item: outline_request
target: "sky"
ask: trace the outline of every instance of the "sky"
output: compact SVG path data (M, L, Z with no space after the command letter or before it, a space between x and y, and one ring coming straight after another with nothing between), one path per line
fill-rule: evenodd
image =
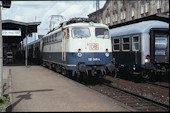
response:
M69 20L70 18L79 17L88 17L88 13L89 14L95 11L96 11L96 5L95 0L73 1L65 0L67 1L12 1L11 3L11 7L9 8L3 8L2 11L2 20L10 19L11 20L23 22L41 22L41 23L38 27L38 34L40 35L44 35L49 31L50 27L49 28L50 24L51 15L61 15L63 18L63 20ZM52 21L53 23L55 19L55 22L57 22L52 24L55 26L57 26L61 21L61 17L59 16L52 16L55 17ZM104 0L100 0L100 7L101 9L104 5L106 1Z

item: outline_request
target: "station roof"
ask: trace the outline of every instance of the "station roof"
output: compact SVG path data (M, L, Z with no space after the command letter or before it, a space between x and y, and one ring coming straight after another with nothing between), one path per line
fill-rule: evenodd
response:
M136 23L149 20L157 20L162 21L168 23L169 23L169 15L160 13L161 14L156 14L141 18L133 20L118 24L110 26L109 25L109 29L110 29L123 26Z
M37 32L37 26L41 24L41 22L32 22L28 23L22 22L11 20L2 20L2 29L5 30L19 30L20 28L21 32L21 36L3 36L3 43L19 43L29 34L33 32Z

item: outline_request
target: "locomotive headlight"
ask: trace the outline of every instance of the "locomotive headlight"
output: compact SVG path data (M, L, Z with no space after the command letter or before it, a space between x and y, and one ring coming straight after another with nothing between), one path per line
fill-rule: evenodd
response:
M79 57L82 57L82 53L77 53L78 58Z
M78 55L78 57L82 57L81 49L78 49L77 57Z
M105 54L106 57L109 57L110 54L107 52Z
M109 57L110 54L109 53L107 48L106 51L105 56L108 57Z

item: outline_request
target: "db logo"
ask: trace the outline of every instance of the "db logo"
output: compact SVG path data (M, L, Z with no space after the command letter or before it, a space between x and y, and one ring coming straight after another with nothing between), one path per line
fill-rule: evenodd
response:
M99 50L99 44L97 43L90 43L89 45L89 49L92 50Z

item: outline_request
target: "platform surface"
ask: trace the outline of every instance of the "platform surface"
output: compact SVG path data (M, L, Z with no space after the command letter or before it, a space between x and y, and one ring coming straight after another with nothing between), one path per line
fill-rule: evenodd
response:
M12 85L11 89L9 93L12 95L12 108L13 108L12 112L51 112L68 111L72 112L73 111L109 111L113 112L120 111L122 112L127 111L133 111L133 109L124 105L113 99L95 91L77 82L57 73L41 66L27 66L29 67L21 66L3 66L3 78L6 82L9 75L10 77L11 75L11 85Z

